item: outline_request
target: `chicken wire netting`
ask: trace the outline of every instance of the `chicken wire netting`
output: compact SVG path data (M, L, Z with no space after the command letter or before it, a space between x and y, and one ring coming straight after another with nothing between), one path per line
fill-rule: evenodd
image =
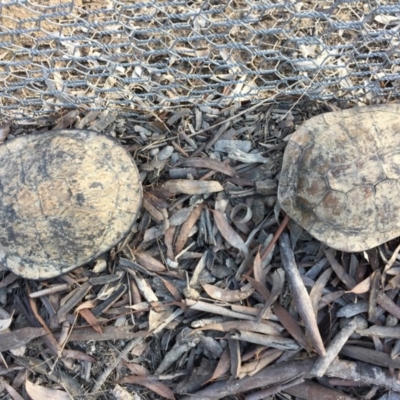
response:
M245 102L278 101L282 98L303 99L369 104L392 100L400 97L400 5L398 0L324 0L271 0L148 1L84 0L69 1L61 0L2 0L0 10L0 119L34 119L61 109L96 110L113 109L126 113L196 106L224 108Z

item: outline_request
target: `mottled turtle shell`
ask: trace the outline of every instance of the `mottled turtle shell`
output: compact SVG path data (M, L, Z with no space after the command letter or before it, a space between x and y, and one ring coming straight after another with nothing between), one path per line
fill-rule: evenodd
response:
M7 141L0 146L0 262L7 268L19 276L31 279L41 279L55 277L91 261L118 243L130 230L134 222L141 204L142 194L138 171L132 157L115 139L95 132L82 130L59 130L46 133L28 135Z
M379 245L400 235L400 105L393 104L362 107L319 115L308 120L291 136L285 151L278 192L278 200L283 210L314 237L333 248L345 251L362 251Z

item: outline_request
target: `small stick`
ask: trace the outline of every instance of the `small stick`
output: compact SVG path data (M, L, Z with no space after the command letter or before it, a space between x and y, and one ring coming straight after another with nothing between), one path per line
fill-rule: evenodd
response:
M199 311L201 311L218 315L222 315L228 317L256 321L256 317L251 316L243 313L236 312L221 306L219 306L201 301L195 301L190 299L186 299L184 303L185 304L192 309Z
M322 377L335 358L339 353L342 349L348 339L354 332L362 323L362 318L358 317L354 317L344 328L342 328L339 332L334 338L328 346L326 351L326 355L317 359L312 368L310 373L318 377Z
M380 306L391 314L400 319L400 307L389 298L386 294L382 292L378 292L377 297L377 302Z
M281 224L275 234L271 241L268 245L266 249L264 251L261 256L261 260L264 260L274 246L277 241L285 228L287 225L290 219L288 215L285 215L284 219L283 219Z
M171 142L171 143L174 148L185 157L190 157L188 153L183 149L174 141Z

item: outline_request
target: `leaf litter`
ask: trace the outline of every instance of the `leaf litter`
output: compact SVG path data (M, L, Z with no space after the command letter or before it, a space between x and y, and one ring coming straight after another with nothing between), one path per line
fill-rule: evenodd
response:
M276 194L283 151L288 137L303 120L330 109L330 105L313 103L303 99L264 102L255 107L243 102L241 106L244 112L232 113L229 106L214 107L201 105L155 114L140 113L134 118L107 115L106 132L121 141L138 163L144 190L144 202L138 219L127 238L110 252L92 263L55 279L37 282L22 280L3 269L0 282L0 391L10 398L145 399L216 399L240 397L250 400L269 398L346 399L357 397L382 400L392 393L399 393L400 317L398 239L367 252L355 254L336 252L313 239L280 212ZM100 113L89 116L67 113L54 121L54 126L102 129L105 116ZM20 133L18 124L2 127L9 138Z

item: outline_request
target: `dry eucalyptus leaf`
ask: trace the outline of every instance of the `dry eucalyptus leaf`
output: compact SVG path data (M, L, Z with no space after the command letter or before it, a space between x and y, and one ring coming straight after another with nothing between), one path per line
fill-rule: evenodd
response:
M64 349L63 351L63 355L65 358L69 358L80 361L84 361L92 363L92 364L97 363L97 360L94 358L85 353L78 350L74 350Z
M98 320L88 308L84 308L79 311L80 314L90 326L100 334L102 334L102 330Z
M245 363L241 366L239 378L242 378L246 376L253 376L282 355L283 351L276 349L270 349L263 352L262 358L257 357L251 362Z
M211 378L206 382L210 382L216 380L220 377L226 374L229 370L231 365L229 348L227 347L222 354L220 358Z
M152 308L149 313L149 317L148 322L149 320L149 327L147 331L152 332L157 329L160 325L164 323L166 319L170 316L172 312L172 308L166 308L162 310L158 311L157 311Z
M71 396L64 391L49 388L37 385L27 380L25 383L25 388L29 396L34 400L52 399L53 400L71 400Z
M360 294L365 293L369 291L371 286L371 277L368 277L362 281L355 286L349 291L345 292L347 293L349 293Z
M191 231L200 217L203 208L203 204L200 205L193 209L190 215L186 221L182 224L175 242L175 254L179 254L182 251Z
M159 395L171 400L175 400L174 394L168 386L160 381L159 381L158 377L154 376L127 376L120 380L119 383L132 384L144 386L150 390L158 394Z
M236 172L234 168L218 160L209 158L190 158L183 161L181 165L184 167L189 167L202 168L211 169L222 173L229 176L236 176Z
M143 205L144 209L148 211L151 216L156 222L161 223L163 220L163 215L161 211L160 211L152 204L145 198L143 200Z
M189 217L192 211L192 209L191 207L187 207L180 210L179 210L169 218L169 222L170 226L179 226L183 224Z
M247 247L245 243L238 233L229 225L227 220L225 216L220 212L216 210L212 210L215 222L219 231L226 241L232 246L240 250L244 255L244 257L247 257L249 252Z
M137 250L134 253L135 258L137 263L139 264L150 271L157 272L162 272L166 270L166 267L159 261L145 252Z

